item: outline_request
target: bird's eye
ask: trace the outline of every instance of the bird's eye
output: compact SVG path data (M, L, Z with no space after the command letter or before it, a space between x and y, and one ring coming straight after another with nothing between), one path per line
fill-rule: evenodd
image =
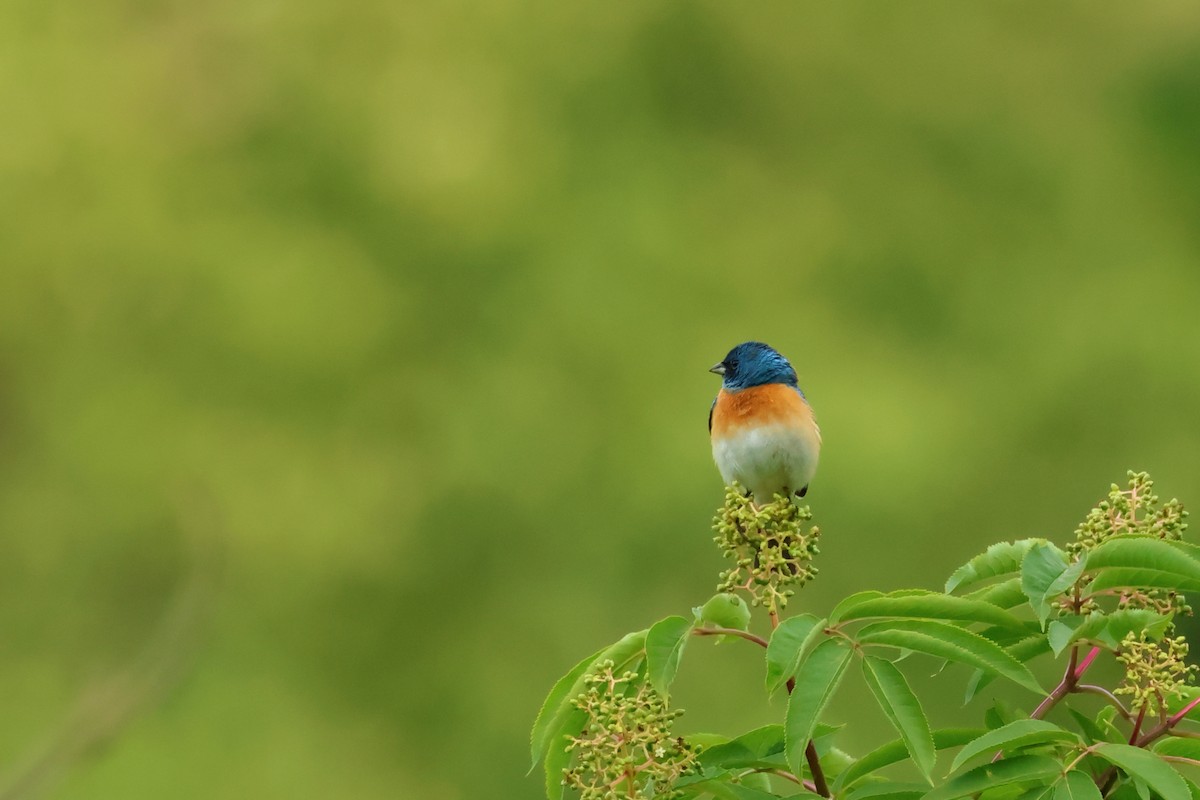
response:
M737 360L731 359L725 362L726 370L731 373L736 371L738 364Z

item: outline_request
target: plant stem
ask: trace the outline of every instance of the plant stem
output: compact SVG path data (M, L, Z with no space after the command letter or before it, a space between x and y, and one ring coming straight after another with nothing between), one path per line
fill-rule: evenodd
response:
M1101 647L1093 647L1086 657L1083 660L1075 671L1074 678L1077 682L1091 665L1101 651Z
M767 768L750 770L753 772L758 772L776 775L780 777L800 785L810 792L816 792L816 785L811 781L800 778L793 773L781 769Z
M822 768L819 762L819 757L814 743L810 738L805 751L805 756L813 779L814 791L823 797L828 798L831 796Z
M1094 655L1090 654L1082 668L1077 668L1078 658L1078 646L1074 646L1071 651L1068 665L1061 681L1030 715L1030 719L1042 719L1064 697L1074 689L1079 675L1089 666Z
M1110 691L1103 687L1097 685L1085 684L1080 684L1076 686L1075 691L1079 693L1089 693L1096 694L1103 697L1116 708L1119 714L1127 721L1132 720L1132 716L1117 697Z
M1172 728L1185 718L1188 713L1200 703L1200 697L1193 700L1182 709L1149 731L1136 741L1136 746L1144 747L1163 735L1171 731Z
M1165 720L1138 738L1137 734L1144 716L1146 705L1142 706L1130 741L1132 745L1144 748L1162 736L1171 732L1175 725L1182 721L1191 710L1200 704L1200 698L1195 698L1178 712ZM1111 767L1095 780L1100 790L1105 797L1115 784L1117 773L1116 767Z
M702 636L725 635L739 637L757 644L764 648L768 647L768 641L760 636L743 630L720 627L707 627L703 628L693 628L692 634L698 636Z
M1137 741L1146 714L1147 704L1143 702L1135 721L1129 739L1129 744L1134 745Z

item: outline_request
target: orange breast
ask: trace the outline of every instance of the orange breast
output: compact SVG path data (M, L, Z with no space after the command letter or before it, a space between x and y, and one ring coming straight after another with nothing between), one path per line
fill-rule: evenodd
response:
M812 409L797 390L782 384L767 384L732 392L721 388L713 412L712 437L719 438L736 434L743 426L775 424L806 426L813 424Z

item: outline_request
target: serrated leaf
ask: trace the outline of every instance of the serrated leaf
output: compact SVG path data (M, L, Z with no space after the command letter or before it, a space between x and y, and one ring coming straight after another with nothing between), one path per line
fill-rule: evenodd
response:
M1039 621L1044 627L1049 614L1052 599L1062 594L1076 582L1084 570L1086 563L1083 558L1069 563L1064 554L1056 547L1048 543L1040 543L1033 546L1024 557L1021 568L1022 587Z
M885 593L875 590L865 590L850 595L838 603L830 614L829 619L830 624L836 624L840 621L842 613L846 610L866 601L880 598L885 596Z
M818 644L801 666L797 674L795 688L789 698L785 719L785 750L787 761L795 772L800 773L805 765L804 752L816 726L820 715L839 684L853 652L839 639L827 639Z
M1041 755L1022 755L992 763L983 764L949 781L926 794L922 800L951 800L1009 784L1042 781L1056 777L1060 774L1062 767L1058 761Z
M768 757L784 752L784 731L782 725L772 724L750 731L724 743L716 745L701 752L698 759L701 765L706 768L746 768L760 766Z
M1036 744L1042 744L1056 741L1079 742L1079 737L1075 734L1049 722L1033 719L1024 719L1015 721L990 731L964 746L952 763L951 771L956 771L970 759L983 754L992 754L998 751L1010 751Z
M1033 545L1043 540L1027 539L1014 542L1004 542L991 545L985 552L971 559L953 573L946 583L945 592L950 594L957 588L964 589L990 579L1019 572L1023 557Z
M932 783L931 775L936 759L936 753L928 720L903 674L890 661L869 655L863 659L863 671L867 684L883 711L904 742L915 764L926 780Z
M989 603L1005 610L1010 610L1025 603L1027 599L1021 587L1021 579L1019 575L976 591L968 593L964 597Z
M1088 556L1088 573L1095 572L1096 576L1090 588L1098 590L1128 586L1173 589L1184 591L1200 590L1200 562L1177 547L1155 537L1135 536L1121 536L1112 538L1093 549Z
M1047 640L1055 655L1061 654L1066 648L1079 641L1093 641L1115 649L1128 632L1144 632L1151 638L1161 638L1172 617L1158 614L1148 609L1124 609L1108 614L1096 612L1083 617L1067 617L1050 622L1047 631Z
M1180 540L1175 540L1166 542L1173 548L1176 549L1194 559L1200 561L1200 545Z
M1023 622L1020 628L989 627L978 631L980 635L1005 649L1015 646L1032 637L1044 639L1045 635L1035 621Z
M645 644L646 652L647 676L652 687L666 698L670 686L676 676L684 648L693 628L693 623L682 616L670 616L652 625L648 631Z
M1165 800L1191 800L1191 796L1186 784L1180 775L1168 764L1156 755L1141 748L1123 744L1106 743L1096 745L1093 752L1124 771L1132 778L1143 781Z
M1021 629L1025 627L1023 623L1010 613L987 602L933 592L919 593L907 592L903 595L871 593L862 593L851 598L839 605L830 618L833 622L846 622L880 617L887 618L913 618L975 622L1006 628Z
M816 639L824 628L825 622L810 614L803 614L784 619L772 633L766 652L766 689L769 695L795 674L804 658L815 643Z
M839 791L843 786L851 786L859 780L876 771L906 759L909 755L907 746L901 738L881 746L861 757L843 773L839 775L834 788ZM985 731L978 728L950 728L931 731L935 749L939 750L959 746L976 738Z
M977 634L959 627L936 621L899 620L867 626L858 633L857 640L860 644L879 644L913 650L977 668L1009 679L1022 686L1038 693L1043 691L1028 668L999 646Z
M565 717L575 709L570 702L582 691L584 678L592 666L604 660L613 660L617 666L621 666L644 649L647 631L643 630L627 635L617 642L599 651L580 662L554 685L542 706L531 732L531 771L545 755L552 741L564 733L563 724Z
M1055 784L1053 800L1103 800L1099 789L1091 776L1083 771L1075 770L1069 772Z
M583 659L557 681L548 694L535 720L531 733L531 754L532 760L530 771L536 766L545 753L548 733L552 718L559 709L579 692L570 692L580 681L588 669L608 648L602 648L591 655Z
M1200 590L1200 582L1171 572L1161 570L1112 567L1098 570L1094 579L1088 586L1089 591L1097 592L1117 588L1157 588L1172 591L1190 592Z
M1003 648L1006 652L1019 662L1024 663L1050 651L1045 634L1039 633L1018 641ZM963 703L969 703L981 691L993 682L997 675L980 670L976 670L969 679Z

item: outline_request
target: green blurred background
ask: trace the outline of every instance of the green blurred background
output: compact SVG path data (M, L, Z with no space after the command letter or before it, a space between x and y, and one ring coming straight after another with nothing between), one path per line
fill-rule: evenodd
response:
M707 526L722 493L704 429L716 379L704 371L738 341L759 337L791 356L819 416L827 447L810 498L824 533L820 578L794 605L819 611L860 588L938 587L952 569L992 540L1034 535L1062 538L1127 467L1150 470L1163 493L1200 505L1200 335L1200 5L1193 3L634 3L30 2L0 5L0 698L0 784L11 798L535 798L541 783L525 776L528 725L552 680L596 646L706 599L722 566ZM682 730L736 731L781 713L761 699L760 656L749 648L695 643L678 687ZM868 727L845 741L861 747L886 734ZM962 719L950 696L935 721Z

